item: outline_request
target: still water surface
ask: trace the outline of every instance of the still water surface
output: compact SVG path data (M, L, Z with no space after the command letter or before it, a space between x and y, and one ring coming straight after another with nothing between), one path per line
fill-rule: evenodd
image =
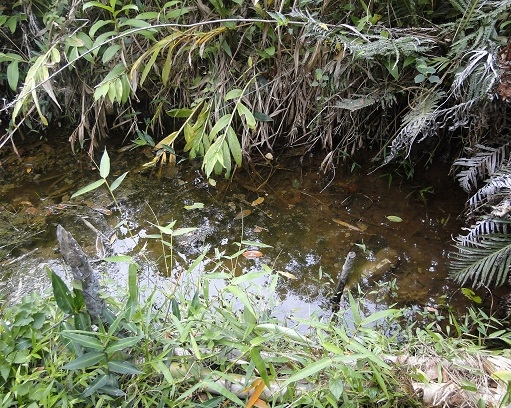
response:
M0 196L1 214L4 220L18 223L15 228L32 230L35 234L15 245L4 235L0 237L0 247L7 249L2 260L1 297L13 300L32 290L40 290L48 285L44 267L48 266L63 275L67 274L57 250L55 230L59 223L72 233L93 259L100 257L104 249L107 255L132 254L143 267L140 280L149 286L170 287L177 276L208 246L208 257L214 258L214 248L231 255L240 249L236 244L242 241L263 243L269 246L242 245L245 249L258 251L263 255L252 260L241 256L224 264L238 275L259 269L263 263L280 272L282 278L278 287L278 313L287 316L303 316L328 310L340 270L349 251L356 250L356 269L348 284L361 286L364 291L378 291L382 283L395 280L398 289L390 296L373 296L374 307L379 309L395 303L418 308L435 308L446 304L455 306L461 299L453 295L459 288L447 279L448 255L452 235L459 233L458 221L465 195L447 176L448 169L439 165L425 172L421 181L401 181L394 176L391 184L385 169L373 172L358 167L352 172L340 165L334 177L324 177L314 156L305 158L301 164L291 159L254 163L250 171L240 170L232 180L218 179L215 188L204 179L197 164L186 161L173 168L140 171L139 166L149 160L139 153L111 153L112 169L111 181L126 170L130 173L115 192L123 217L116 211L112 199L104 187L70 201L69 195L98 178L98 172L90 169L85 159L73 156L69 151L40 146L26 152L22 161L8 163ZM163 259L160 242L145 237L158 232L155 224L164 225L176 221L176 227L198 227L193 233L176 239L173 255L173 269ZM107 286L124 285L127 272L124 266L94 262L104 275ZM393 267L374 272L375 257L390 261ZM194 273L208 273L214 263L206 263ZM101 232L102 244L97 242L97 231ZM23 175L10 183L13 174ZM14 220L13 216L22 217L24 221ZM126 223L116 228L123 219Z

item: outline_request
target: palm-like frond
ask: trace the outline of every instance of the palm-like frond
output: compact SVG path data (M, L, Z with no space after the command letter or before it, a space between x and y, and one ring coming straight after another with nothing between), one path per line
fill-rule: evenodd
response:
M493 284L499 286L505 283L508 278L511 265L511 237L507 234L487 234L479 237L478 245L458 247L458 251L451 253L451 266L450 277L461 285L464 285L470 279L476 287Z
M435 121L439 113L437 110L439 102L445 95L441 92L435 92L420 96L416 99L414 108L407 112L403 119L403 126L398 134L392 142L390 154L386 158L384 163L390 162L400 152L405 150L409 153L411 147L419 135L423 136L417 141L420 142L430 135L435 132Z
M491 234L508 234L510 221L499 219L485 219L479 221L470 228L466 228L469 231L467 235L459 235L456 240L459 251L463 251L465 247L472 247L480 245L483 236Z
M467 158L459 158L454 164L454 166L459 166L467 168L459 172L456 177L458 180L462 188L467 192L476 187L478 179L482 179L495 173L509 157L511 150L511 145L508 143L496 148L487 147L479 144L475 146L475 149L480 150L473 157Z
M507 197L511 191L511 173L508 172L507 174L501 174L490 178L486 185L479 190L471 197L469 201L469 205L471 209L477 209L478 207L487 203L491 200L496 201L501 201ZM500 193L504 193L501 196Z

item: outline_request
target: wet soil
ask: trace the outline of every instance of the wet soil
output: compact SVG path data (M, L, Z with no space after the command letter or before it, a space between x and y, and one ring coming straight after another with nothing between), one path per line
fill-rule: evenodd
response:
M204 178L199 163L183 159L174 167L141 169L151 156L150 150L118 153L113 145L108 148L111 160L110 182L125 171L130 173L115 193L116 203L104 187L71 200L70 194L100 177L84 151L73 154L66 140L50 142L32 141L18 146L20 158L7 148L0 152L1 169L0 206L0 297L12 301L32 290L47 288L45 265L65 275L57 248L55 232L58 223L71 232L93 259L116 254L134 254L144 266L147 286L165 286L187 269L187 265L206 248L210 248L207 256L214 258L214 248L231 255L240 249L238 243L257 256L240 256L226 266L241 274L266 264L281 273L282 278L278 288L281 314L287 315L303 315L327 310L346 256L351 251L356 251L355 269L348 286L373 293L370 297L375 309L395 304L430 310L446 307L463 308L466 302L456 285L448 280L448 252L452 244L451 236L461 231L458 218L467 197L448 175L448 167L442 163L433 163L427 170L417 169L420 179L407 181L390 174L389 168L373 171L361 158L354 170L339 162L335 175L324 176L319 170L321 156L261 159L238 171L229 181L218 176L214 187ZM158 232L156 225L166 225L174 221L177 227L198 227L194 232L174 239L173 266L169 267L168 250L164 255L160 241L145 238ZM96 262L106 281L122 284L126 272L121 266ZM390 266L380 269L373 267L380 261ZM391 285L382 290L382 283L396 282ZM253 243L265 243L268 247L259 247Z

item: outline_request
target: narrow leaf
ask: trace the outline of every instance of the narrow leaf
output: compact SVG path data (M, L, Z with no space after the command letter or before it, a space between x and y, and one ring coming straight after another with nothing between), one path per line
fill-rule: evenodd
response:
M132 337L128 337L120 339L109 344L107 348L104 350L108 353L113 353L135 345L136 344L141 340L143 336L136 336Z
M102 185L107 181L103 178L101 179L96 181L86 186L74 193L70 198L74 198L81 195L94 190Z
M101 352L91 352L85 354L66 364L62 367L63 369L70 370L85 369L96 365L104 359L105 359L105 354Z
M75 311L74 308L74 303L73 296L67 286L59 276L53 271L50 268L46 267L47 271L50 276L51 280L53 293L57 304L60 309L65 313L71 314Z
M103 179L107 178L110 172L110 159L108 154L106 148L105 149L100 162L100 175Z
M62 332L62 336L75 342L85 347L86 347L98 350L103 350L104 346L99 340L91 336L77 333L73 332Z
M108 362L107 365L110 371L112 371L121 374L143 374L143 371L141 371L135 367L135 366L130 363L126 361L120 361L114 360Z
M128 173L129 172L125 172L115 180L114 181L110 186L110 191L115 191L113 190L117 189L124 179Z

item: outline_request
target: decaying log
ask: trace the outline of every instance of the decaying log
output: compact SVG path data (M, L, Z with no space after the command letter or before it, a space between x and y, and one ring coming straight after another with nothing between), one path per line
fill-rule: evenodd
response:
M74 281L80 282L87 311L92 318L97 318L101 316L105 305L103 300L99 294L100 286L98 278L90 265L88 257L80 246L70 233L64 229L61 225L57 225L57 237L59 244L61 254L66 264L70 267Z
M356 256L355 252L351 251L347 254L340 276L337 287L336 292L332 300L334 307L340 303L343 293L345 287L348 279L353 268L354 261Z

